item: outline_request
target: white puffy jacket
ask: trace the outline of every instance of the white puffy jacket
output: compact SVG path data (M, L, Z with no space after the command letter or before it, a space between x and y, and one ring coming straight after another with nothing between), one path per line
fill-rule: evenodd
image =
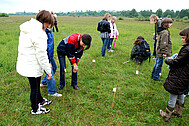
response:
M20 30L21 30L20 34L19 39L18 53L17 64L16 68L18 73L23 76L30 77L39 77L43 75L43 73L44 69L47 74L51 73L51 70L47 54L47 36L45 32L42 28L42 23L34 19L31 19L31 20L24 23L20 25Z

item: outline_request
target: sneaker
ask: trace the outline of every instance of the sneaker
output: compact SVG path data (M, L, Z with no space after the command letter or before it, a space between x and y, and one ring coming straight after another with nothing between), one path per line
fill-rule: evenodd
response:
M48 94L49 96L60 97L62 96L62 94L56 93L52 94Z
M44 101L40 103L40 106L46 106L51 104L53 102L50 100L48 100L44 98L43 97Z
M35 113L32 109L31 112L32 116L33 115L46 114L50 112L50 109L42 108L39 103L37 111Z
M109 52L113 52L113 50L111 49L109 50L107 51Z
M42 87L47 86L47 84L40 83L40 87Z

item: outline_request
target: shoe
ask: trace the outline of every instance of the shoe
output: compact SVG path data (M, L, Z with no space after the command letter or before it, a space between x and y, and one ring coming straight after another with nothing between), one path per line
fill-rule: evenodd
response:
M42 87L47 86L47 84L40 83L40 87Z
M168 122L171 117L171 116L173 112L173 109L175 108L172 108L167 105L166 110L166 112L164 112L164 111L160 109L159 111L161 116L162 116L164 121L167 122Z
M42 108L39 103L38 108L36 112L32 110L31 111L32 116L33 115L46 114L50 112L50 109Z
M64 87L64 85L60 85L59 88L59 90L62 90Z
M62 94L56 93L52 94L48 94L49 96L60 97L62 96Z
M51 104L53 102L50 100L48 100L44 98L43 97L44 101L40 103L40 106L46 106Z
M111 49L109 50L107 51L109 52L113 52L113 50Z
M182 119L182 113L184 106L184 102L183 104L178 102L178 99L176 102L176 108L173 112L172 114L178 117L181 117Z
M76 90L79 90L79 87L76 85L72 87Z

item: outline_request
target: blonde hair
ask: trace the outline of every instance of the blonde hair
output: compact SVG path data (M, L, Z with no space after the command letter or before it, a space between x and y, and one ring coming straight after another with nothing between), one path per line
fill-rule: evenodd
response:
M108 22L110 20L108 19L112 16L108 13L107 12L104 16L104 20L105 18Z
M117 20L117 19L114 15L111 19L115 21Z
M157 23L158 16L157 16L154 14L153 13L150 17L150 23L153 24Z

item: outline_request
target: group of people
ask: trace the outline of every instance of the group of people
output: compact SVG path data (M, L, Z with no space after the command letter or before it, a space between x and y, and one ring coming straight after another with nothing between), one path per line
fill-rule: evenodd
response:
M114 15L111 19L110 21L110 19L111 15L108 13L107 12L104 16L104 17L98 24L97 30L100 31L100 38L101 38L103 43L102 50L102 55L104 58L105 54L107 48L108 52L113 52L112 43L115 38L116 40L118 35L119 37L119 33L117 27L115 23L117 19ZM114 46L115 48L116 41L114 42Z
M164 89L170 93L169 98L169 100L167 104L166 111L160 110L160 114L166 122L169 121L170 118L172 114L178 116L178 117L182 117L182 112L184 105L184 94L188 94L189 84L189 52L189 28L182 30L179 34L181 37L181 41L183 42L183 46L177 55L172 56L172 47L171 38L169 30L173 24L173 20L170 18L159 19L156 15L152 14L150 18L150 23L154 23L155 25L155 33L154 40L155 38L154 46L154 50L153 55L155 56L156 60L156 61L153 68L151 76L153 80L158 81L164 81L159 79L162 71L163 62L165 61L166 64L168 64L170 69L169 74L167 78L164 83ZM141 51L141 45L145 45L144 49L148 47L148 45L144 39L143 37L139 36L135 42L133 48L131 52L131 59L135 59L137 63L141 63L144 59L144 55L140 52L144 52L146 51ZM175 110L173 109L176 108Z
M49 113L50 109L43 108L43 106L51 105L52 101L48 100L42 97L40 90L40 85L42 86L47 85L48 89L48 95L51 96L61 97L62 94L57 93L56 83L55 82L54 75L56 71L57 67L56 63L54 59L54 44L53 27L55 27L58 33L57 21L56 16L53 12L51 12L44 10L40 10L38 14L36 15L36 19L32 19L20 25L20 32L18 50L17 66L16 67L18 73L23 76L27 77L29 80L31 91L30 97L31 105L32 111L31 109L31 114L37 115L40 114ZM73 34L63 39L59 44L57 48L57 52L60 64L60 85L59 90L63 89L65 85L65 75L66 65L65 56L67 56L72 66L72 79L71 86L76 90L80 89L77 85L77 79L78 63L83 54L83 51L89 49L91 44L92 38L89 34L83 34L73 33ZM41 80L42 75L44 70L46 74L42 81Z
M42 97L40 90L40 85L48 85L48 92L50 96L55 96L59 97L63 95L58 93L57 94L55 81L53 76L56 71L57 67L54 58L54 39L52 31L55 25L58 30L57 24L56 15L45 10L42 10L37 14L36 19L32 19L20 25L20 31L18 51L17 67L17 71L19 74L28 78L30 84L31 90L30 98L31 102L31 114L41 114L50 112L50 110L42 107L48 105L53 102ZM172 45L171 40L170 33L168 29L172 26L173 20L169 18L166 18L161 21L161 24L158 28L155 24L157 35L155 38L156 45L155 52L156 60L151 76L155 81L161 81L159 78L161 72L164 59L166 64L170 65L170 71L168 76L164 84L165 89L170 93L168 103L166 108L166 112L160 110L160 114L165 121L169 121L172 114L182 118L182 112L184 105L184 94L187 90L189 85L189 57L189 27L183 30L178 34L182 37L183 46L179 52L176 58L169 58L165 59L165 57L168 57L172 55ZM59 90L63 89L65 85L65 79L66 63L65 56L67 56L71 64L72 68L72 79L71 86L76 90L80 89L77 85L77 79L78 63L83 54L83 51L89 49L91 44L92 38L89 34L83 34L73 33L73 34L63 39L59 44L57 48L57 52L60 65L60 83ZM105 14L104 19L98 23L98 27L97 30L101 32L100 36L103 42L102 51L102 56L105 56L106 48L110 50L112 43L113 39L119 35L117 28L115 24L116 18L112 16L112 19L109 23L110 14ZM135 52L138 52L135 50L141 50L140 46L143 44L145 48L149 45L147 43L142 36L139 36L135 42L132 51L131 58L134 59L140 64L144 59L138 58ZM151 18L156 25L158 17L153 15ZM44 70L46 74L42 81L41 80L42 75ZM147 48L146 51L149 52L151 51ZM174 110L175 106L177 108Z

